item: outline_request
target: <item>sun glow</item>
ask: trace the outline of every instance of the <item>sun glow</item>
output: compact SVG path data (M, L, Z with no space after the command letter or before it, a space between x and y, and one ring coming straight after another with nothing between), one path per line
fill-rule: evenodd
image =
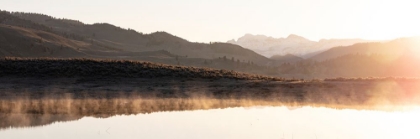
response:
M420 35L420 27L417 25L420 24L420 19L414 17L418 13L420 13L420 9L415 5L419 5L418 1L411 1L404 0L400 1L369 1L369 7L362 11L367 15L360 21L353 21L356 22L362 22L366 25L364 29L366 30L365 38L378 39L392 39L400 37L413 36Z
M419 135L417 133L418 129L418 125L412 123L416 123L418 124L420 123L420 119L418 118L420 115L420 110L419 108L415 108L415 109L405 112L395 112L390 115L391 118L395 120L390 120L389 122L390 127L395 127L393 128L388 128L389 130L389 132L395 132L400 135L402 135L404 136L399 138L408 138L419 137Z
M419 37L415 37L417 38L411 40L409 46L411 46L411 51L413 51L413 53L418 54L420 54L420 35Z

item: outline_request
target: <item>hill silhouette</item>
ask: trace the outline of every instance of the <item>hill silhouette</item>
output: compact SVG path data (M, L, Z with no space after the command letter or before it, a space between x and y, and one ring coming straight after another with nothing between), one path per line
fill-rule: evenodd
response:
M411 55L420 51L419 47L420 45L420 37L413 37L409 38L401 38L386 42L360 43L355 44L350 46L345 46L335 47L309 58L318 61L322 61L324 60L331 59L350 54L365 54L369 55L374 54L388 55L389 56L398 57L404 55Z
M0 24L0 53L4 56L27 57L85 57L86 55L77 50L89 44L83 42L67 39L53 33L40 30L36 30L29 28L25 28Z
M269 58L280 62L296 62L301 60L305 60L303 58L296 56L292 54L288 54L284 55L275 55Z
M76 20L60 19L45 15L40 14L15 12L11 15L39 24L49 27L61 33L68 38L72 39L77 38L72 36L78 36L82 39L75 39L89 43L94 46L102 47L108 51L122 51L133 52L152 51L165 50L175 55L183 56L187 56L191 58L197 58L212 59L220 57L234 57L243 61L251 61L257 64L261 64L263 65L269 62L269 59L254 52L236 45L224 43L214 43L210 44L198 43L193 43L165 32L157 32L149 34L145 34L129 29L125 29L106 23L85 24Z

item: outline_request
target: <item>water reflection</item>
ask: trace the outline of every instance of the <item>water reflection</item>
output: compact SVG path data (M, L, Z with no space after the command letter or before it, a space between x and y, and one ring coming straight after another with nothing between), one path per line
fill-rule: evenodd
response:
M171 98L155 98L151 99L139 98L130 99L126 98L104 99L57 99L22 99L0 100L0 128L37 126L44 125L59 121L67 121L76 120L88 116L105 118L117 115L125 115L147 113L166 111L202 110L206 109L223 108L244 106L267 105L280 105L280 103L266 101L262 101L241 99L220 99L198 98L191 99Z
M149 113L167 111L177 111L200 110L217 109L221 108L267 106L287 106L288 110L295 110L299 109L303 106L311 105L313 107L327 107L335 109L377 110L388 111L405 111L413 108L405 105L400 107L394 105L390 106L384 105L374 106L376 105L348 105L326 104L285 103L279 101L275 101L252 99L223 99L201 98L128 98L98 99L90 98L84 99L46 98L44 99L22 99L0 100L0 129L41 126L46 125L56 122L74 121L85 117L106 118L118 115L144 114Z
M415 109L408 111L390 112L346 109L340 110L325 108L303 107L290 110L284 107L265 107L235 108L204 110L169 112L157 112L149 114L127 115L118 115L106 118L84 117L76 121L70 122L57 122L47 126L32 128L7 128L0 131L0 138L14 138L18 139L31 138L106 138L155 138L159 139L168 138L184 138L188 139L199 138L250 138L279 139L283 138L288 139L308 139L312 138L325 139L372 139L376 138L387 139L401 138L408 139L418 139L420 136L417 132L417 128L420 123L418 119L420 115L420 109Z

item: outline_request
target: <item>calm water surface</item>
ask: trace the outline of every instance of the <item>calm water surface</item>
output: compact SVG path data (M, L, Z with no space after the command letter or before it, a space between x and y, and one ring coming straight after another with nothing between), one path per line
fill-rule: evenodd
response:
M251 108L236 108L205 110L170 112L160 112L148 114L128 115L119 115L107 118L102 118L84 117L78 120L66 122L56 122L48 125L31 127L17 128L5 128L0 130L0 139L70 139L79 138L102 139L137 139L142 138L165 139L179 138L188 139L231 139L235 138L250 139L254 139L258 138L265 139L370 139L420 139L420 109L416 109L408 111L391 112L358 110L339 110L327 108L323 108L303 107L299 108L277 107L253 107Z

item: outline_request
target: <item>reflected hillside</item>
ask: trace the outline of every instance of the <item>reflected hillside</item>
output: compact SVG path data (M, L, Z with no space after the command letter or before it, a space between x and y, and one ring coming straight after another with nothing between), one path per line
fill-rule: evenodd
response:
M87 116L101 118L105 118L120 115L145 114L154 112L169 111L202 110L235 107L247 107L261 105L281 105L277 102L259 101L255 100L223 99L206 99L202 98L190 99L178 99L174 98L160 99L143 99L139 98L135 99L124 98L117 98L115 99L25 99L11 101L5 100L1 100L0 105L0 128L3 129L8 128L41 126L50 124L56 122L74 121Z
M0 105L0 129L30 127L49 125L56 122L65 122L74 121L86 117L106 118L119 115L146 114L155 112L170 111L178 111L201 110L215 109L237 107L268 106L287 106L291 109L298 109L302 106L325 107L340 109L361 109L394 111L399 110L410 109L410 107L396 106L385 106L379 107L364 105L349 105L345 106L341 105L325 104L318 104L288 103L284 103L277 101L251 100L247 99L212 99L208 98L182 99L170 98L164 99L127 99L117 98L119 99L27 99L15 100L13 101L1 100Z

